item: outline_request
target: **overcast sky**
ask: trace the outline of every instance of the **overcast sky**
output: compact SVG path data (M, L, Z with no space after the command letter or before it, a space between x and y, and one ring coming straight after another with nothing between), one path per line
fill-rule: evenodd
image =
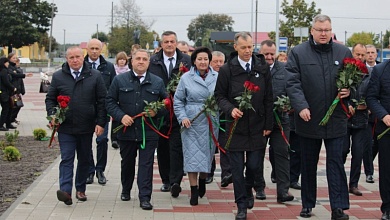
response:
M253 24L251 20L252 3L255 8L255 0L136 0L136 4L140 7L142 14L142 18L148 21L154 20L153 30L160 34L165 30L174 30L178 35L179 40L184 40L188 41L186 30L191 20L195 18L200 14L204 14L209 12L216 13L224 13L232 16L235 22L233 26L235 31L251 31L251 27L255 28L255 22L253 14ZM53 35L60 44L64 43L64 29L65 31L65 43L78 43L89 40L92 34L96 32L98 24L98 30L108 33L110 27L111 7L112 2L119 5L120 0L54 0L58 8L58 13L54 19L53 26ZM317 7L322 9L322 13L329 15L332 19L333 32L336 33L338 40L345 41L345 30L347 33L347 39L353 33L362 31L379 33L390 28L390 0L315 0ZM258 31L274 31L276 27L276 0L258 0ZM53 0L46 0L51 3Z

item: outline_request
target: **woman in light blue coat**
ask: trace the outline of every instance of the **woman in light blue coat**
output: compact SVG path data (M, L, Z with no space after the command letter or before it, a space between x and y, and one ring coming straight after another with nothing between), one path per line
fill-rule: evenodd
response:
M191 121L203 108L205 100L209 97L214 95L214 89L217 81L218 73L212 70L209 66L212 56L211 52L208 48L200 47L195 50L191 55L192 67L189 72L185 73L181 78L174 96L174 111L179 123L185 128L181 134L183 150L184 171L188 173L189 180L191 188L191 194L190 205L198 205L198 197L203 197L206 191L205 179L210 172L213 157L215 150L215 146L210 129L209 122L205 114L201 114L197 119L192 122ZM218 123L219 119L218 115L214 117L210 115L214 136L218 139ZM198 172L199 174L199 189L198 186Z

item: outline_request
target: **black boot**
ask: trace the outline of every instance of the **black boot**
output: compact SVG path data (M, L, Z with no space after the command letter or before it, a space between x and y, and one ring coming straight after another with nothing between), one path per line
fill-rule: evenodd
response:
M199 177L199 197L201 198L205 195L206 191L206 179L200 179Z
M193 206L198 205L198 197L199 195L198 186L191 186L191 191L190 206L191 204Z

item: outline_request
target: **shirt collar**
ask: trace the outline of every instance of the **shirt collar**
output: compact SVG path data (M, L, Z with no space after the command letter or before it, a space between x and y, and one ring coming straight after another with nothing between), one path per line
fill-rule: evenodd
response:
M238 60L243 69L246 70L246 64L249 63L250 67L249 65L249 68L252 69L252 64L251 66L252 60L252 56L248 62L242 61L244 60L240 59L239 55L238 57Z
M88 62L92 64L94 62L95 62L96 68L100 65L100 58L99 58L95 61L91 60L89 56L88 58Z
M163 56L164 62L169 62L169 60L167 60L171 57L166 56L164 52L163 51ZM172 57L174 58L173 60L174 64L177 58L177 55L176 50L174 54Z

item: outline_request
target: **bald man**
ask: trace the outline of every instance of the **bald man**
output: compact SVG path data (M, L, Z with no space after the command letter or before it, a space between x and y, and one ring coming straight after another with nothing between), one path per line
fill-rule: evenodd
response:
M116 72L113 64L105 60L101 54L103 46L103 43L99 40L94 38L89 41L87 45L87 54L84 59L89 65L90 69L95 69L99 71L102 76L107 90L109 89L110 85L114 78L116 74ZM88 178L86 183L90 184L94 182L94 178L95 172L98 179L98 183L102 185L106 185L106 178L104 174L105 169L107 162L108 138L108 125L109 119L107 116L107 122L104 128L104 133L96 139L97 147L96 165L93 157L93 153L91 150L90 159L90 166Z

